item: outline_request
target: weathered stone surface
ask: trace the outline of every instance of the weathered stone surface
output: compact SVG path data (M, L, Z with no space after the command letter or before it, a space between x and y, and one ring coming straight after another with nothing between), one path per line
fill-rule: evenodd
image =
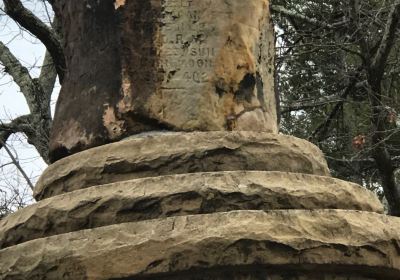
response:
M115 183L108 185L98 186L61 195L45 200L21 210L0 221L0 249L34 239L74 231L121 223L175 216L244 210L303 209L341 209L371 211L383 213L383 207L376 196L358 185L331 178L310 175L275 172L261 172L257 171L247 172L240 171L236 172L199 173L140 179Z
M139 132L164 129L183 131L199 130L203 131L230 130L277 132L276 109L274 90L274 32L270 17L268 0L245 1L241 0L143 0L139 1L89 0L81 1L55 0L56 12L61 16L64 33L65 48L68 70L58 101L51 138L51 157L53 161L75 152L114 141Z
M400 219L377 214L352 211L324 210L309 211L305 210L266 211L242 211L204 215L187 216L116 225L60 235L36 240L0 250L0 271L1 279L43 279L43 274L48 279L145 279L185 279L232 279L224 277L226 271L257 272L267 269L284 275L291 271L310 272L314 275L322 274L321 279L346 279L343 275L354 276L350 279L375 279L396 280L400 279ZM218 277L209 276L219 270ZM266 275L257 279L270 279ZM293 279L311 279L298 277ZM324 274L333 276L326 278Z
M162 175L203 172L245 170L278 171L313 174L329 176L329 170L322 153L316 146L304 140L288 136L253 132L197 132L195 133L165 133L131 138L126 140L96 148L74 155L59 161L49 167L43 174L35 188L35 196L38 200L63 193L91 186L132 179Z

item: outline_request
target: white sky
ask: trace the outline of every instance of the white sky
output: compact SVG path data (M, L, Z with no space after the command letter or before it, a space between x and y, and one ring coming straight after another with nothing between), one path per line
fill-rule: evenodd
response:
M10 18L6 16L0 10L0 40L9 47L11 51L19 60L23 65L29 69L32 77L38 77L45 52L45 48L39 41L20 29ZM3 72L0 66L0 118L2 122L9 122L12 118L29 113L28 107L24 98L18 87L13 81L11 77ZM27 143L23 135L15 135L9 139L8 143L15 151L21 164L26 172L32 179L34 183L46 167L46 165L32 146ZM0 152L0 188L6 188L11 184L21 184L22 189L26 186L24 180L16 179L18 175L16 168L12 165L2 166L9 163L11 160L3 148ZM49 22L47 11L44 7L43 1L33 0L28 0L23 3L45 22ZM58 96L59 86L55 88L54 96ZM0 7L3 8L3 2L0 0Z

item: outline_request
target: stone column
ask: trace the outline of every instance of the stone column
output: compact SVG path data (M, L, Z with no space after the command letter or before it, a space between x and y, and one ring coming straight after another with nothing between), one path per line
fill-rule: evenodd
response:
M62 19L68 72L59 97L52 131L50 153L53 161L73 153L96 146L116 141L128 136L148 131L248 131L277 132L276 109L274 90L274 32L269 13L269 4L267 0L240 1L228 0L140 0L113 1L109 0L95 0L73 1L57 0L55 6Z
M53 155L60 157L77 152L50 165L36 185L34 194L38 202L0 221L0 279L79 279L258 280L400 280L400 219L384 215L384 208L376 196L361 186L332 178L322 152L308 141L276 133L272 74L272 33L267 0L130 0L114 2L110 0L56 0L56 5L65 13L64 20L67 56L70 71L60 97L53 135ZM96 38L96 32L108 34Z

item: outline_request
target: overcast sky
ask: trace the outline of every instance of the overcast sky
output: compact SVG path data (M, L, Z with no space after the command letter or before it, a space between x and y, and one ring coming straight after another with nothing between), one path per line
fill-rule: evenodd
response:
M43 45L28 33L23 31L9 18L1 12L0 21L0 40L9 47L11 51L30 71L31 76L38 77L45 52ZM0 70L0 118L2 122L9 122L12 118L29 113L27 104L17 85L13 82L12 78L3 72L3 68L1 65ZM8 143L15 151L18 155L19 160L29 176L30 175L35 182L46 166L39 156L35 149L27 143L23 135L16 135L10 138ZM17 175L15 167L11 165L7 165L10 161L9 157L3 149L0 152L0 188L9 186L11 184L21 184L21 186L25 184ZM34 0L36 1L24 1L25 6L32 10L45 22L49 21L47 12L42 1ZM53 96L57 96L60 86L56 86ZM4 3L0 0L1 9ZM54 97L53 104L55 103Z

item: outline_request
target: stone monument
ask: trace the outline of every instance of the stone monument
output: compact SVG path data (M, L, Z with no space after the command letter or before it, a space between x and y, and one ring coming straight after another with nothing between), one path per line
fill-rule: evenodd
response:
M383 206L373 194L360 186L332 178L322 152L309 142L277 133L274 87L274 34L267 0L56 0L55 5L64 26L65 51L69 70L62 88L57 107L50 148L53 161L37 183L34 196L39 202L0 220L0 279L195 279L336 280L400 280L400 219L384 215Z

